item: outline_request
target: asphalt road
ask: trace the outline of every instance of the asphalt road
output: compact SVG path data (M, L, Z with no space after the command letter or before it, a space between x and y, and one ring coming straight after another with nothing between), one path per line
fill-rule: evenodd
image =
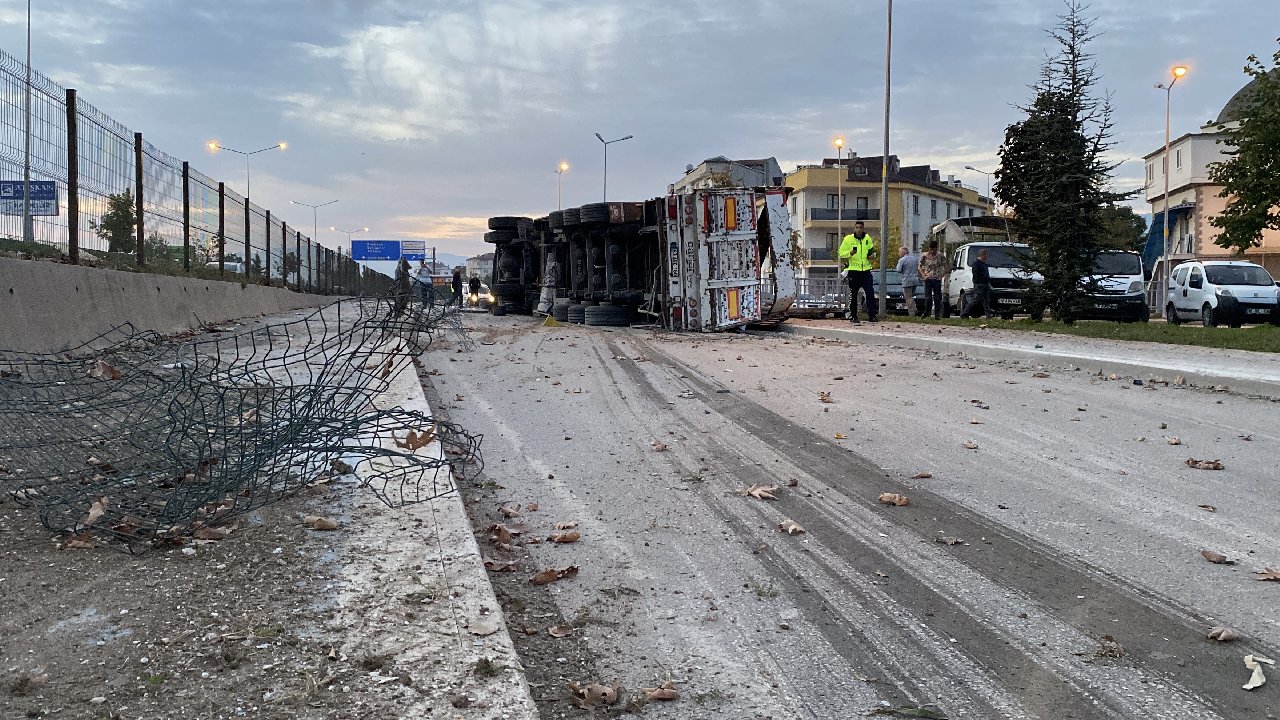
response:
M1280 657L1279 583L1258 581L1254 571L1280 566L1279 474L1275 466L1280 404L1236 395L1102 377L1064 367L974 360L932 352L792 337L702 336L579 327L542 328L527 318L474 317L476 352L432 356L434 393L452 419L485 434L486 489L471 489L468 500L484 551L487 523L503 519L497 507L522 504L522 516L504 519L535 537L558 522L576 522L583 539L567 546L544 542L487 552L515 563L516 573L491 573L513 628L539 606L538 623L567 622L576 632L564 640L541 636L521 649L544 718L587 716L569 702L562 680L618 682L634 690L671 680L681 699L647 704L643 717L847 718L893 708L931 706L950 718L1271 718L1280 704L1275 683L1247 692L1244 654ZM578 574L542 587L527 582L538 569L578 565ZM1204 639L1210 625L1231 625L1243 638L1227 645ZM758 500L738 492L753 483L779 487L776 500ZM876 501L884 491L909 496L911 505L891 508ZM1190 469L1189 458L1221 460L1223 470ZM1209 564L1200 550L1219 551L1235 564ZM777 530L789 518L806 530L793 536Z

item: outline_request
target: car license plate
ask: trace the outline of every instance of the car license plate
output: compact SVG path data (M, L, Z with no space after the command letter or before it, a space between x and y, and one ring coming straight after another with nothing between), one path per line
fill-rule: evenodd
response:
M1096 304L1095 308L1099 310L1114 310L1118 308L1118 305L1114 304Z
M1022 304L1020 300L1016 298L998 298L996 303L1002 304L1013 305L1017 305Z
M1262 314L1267 314L1271 312L1268 308L1247 308L1246 310L1247 314L1253 314L1257 315Z

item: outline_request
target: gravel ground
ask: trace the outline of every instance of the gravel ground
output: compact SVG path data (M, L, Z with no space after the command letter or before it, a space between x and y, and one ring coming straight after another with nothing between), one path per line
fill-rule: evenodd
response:
M1273 454L1280 404L1241 396L1099 376L1061 366L979 361L957 355L788 337L670 335L650 331L534 326L529 319L478 317L475 354L434 358L432 385L454 420L486 434L486 470L481 484L465 491L478 542L500 572L491 572L543 717L640 716L649 717L840 718L900 707L936 706L951 718L1274 718L1274 686L1246 692L1244 654L1278 655L1280 628L1273 609L1280 588L1252 573L1280 563ZM570 681L621 683L619 704L579 708L566 687ZM1203 634L1216 623L1233 626L1243 638L1232 644L1210 643ZM576 522L580 541L558 545L545 539L562 522ZM644 691L670 680L680 698L646 702ZM740 495L752 483L779 487L775 502ZM544 586L529 582L540 569L580 569ZM876 502L882 491L910 496L910 506L890 507ZM1221 460L1224 470L1195 470L1184 463L1189 458ZM1210 564L1199 551L1218 551L1236 564ZM486 529L499 522L518 531L511 541ZM793 536L777 529L789 519L807 530ZM547 628L569 626L569 637L552 637Z

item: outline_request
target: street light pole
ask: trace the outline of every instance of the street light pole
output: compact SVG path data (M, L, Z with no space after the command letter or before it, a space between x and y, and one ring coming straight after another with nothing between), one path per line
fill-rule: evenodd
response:
M565 161L561 161L556 171L557 177L557 210L562 210L561 193L561 184L562 176L569 168L569 164Z
M362 232L368 232L370 228L366 227L349 230L340 229L331 225L330 230L341 233L345 233L347 237L349 251L349 255L354 261L354 249L352 246L352 235ZM359 273L358 282L363 283L363 271L365 267L362 260L356 260L357 267L359 268Z
M1170 257L1172 250L1170 245L1169 224L1169 210L1170 174L1172 167L1170 160L1171 98L1171 92L1178 79L1186 75L1188 69L1184 66L1174 66L1172 70L1172 79L1168 84L1158 83L1155 87L1159 89L1164 89L1166 93L1165 137L1163 163L1164 184L1163 201L1163 248L1160 299L1162 313L1168 298L1168 280L1170 269Z
M837 220L837 249L843 241L842 223L843 209L844 201L843 203L842 180L843 174L842 153L845 140L843 136L838 136L834 139L833 143L837 149Z
M992 203L993 213L994 211L994 201L991 195L991 183L992 173L978 169L971 165L966 165L965 169L985 175L987 179L987 200Z
M312 241L318 244L318 209L338 202L339 200L336 199L328 202L316 205L298 201L291 200L290 203L307 207L313 209L313 232Z
M262 148L254 151L244 151L231 148L221 144L217 140L212 140L207 145L212 153L223 150L242 155L246 158L246 190L245 199L248 200L250 196L250 158L254 155L276 149L283 150L287 149L287 143L281 142L271 146Z
M605 141L601 134L597 132L595 135L602 143L604 147L603 185L602 202L607 202L607 153L608 145L634 138L633 134L612 140Z
M24 116L24 164L23 199L23 239L27 242L34 242L34 233L30 202L30 165L31 141L31 0L27 0L26 52Z
M887 0L887 13L885 59L885 85L881 201L881 221L879 291L879 313L882 318L887 316L887 236L889 231L888 212L888 176L890 167L889 152L890 107L891 89L891 56L893 0Z

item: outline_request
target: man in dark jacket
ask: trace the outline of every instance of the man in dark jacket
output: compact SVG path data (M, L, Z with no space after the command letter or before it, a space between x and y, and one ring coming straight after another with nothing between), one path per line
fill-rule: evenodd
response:
M453 304L460 306L463 304L463 283L461 269L455 268L451 281L453 296Z
M961 317L978 317L979 305L987 320L992 318L991 299L991 288L989 270L986 260L988 256L987 249L980 249L976 259L971 266L973 285L973 294Z

